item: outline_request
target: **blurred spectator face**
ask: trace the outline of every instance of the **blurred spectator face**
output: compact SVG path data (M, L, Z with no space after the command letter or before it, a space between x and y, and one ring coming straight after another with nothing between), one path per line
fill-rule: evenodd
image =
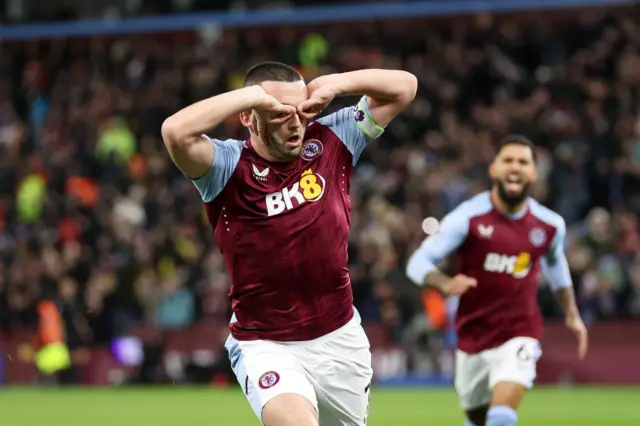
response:
M394 288L390 284L386 282L379 282L375 288L375 294L377 299L383 301L389 300L393 298L395 294Z
M103 295L100 286L94 282L87 287L87 291L85 293L85 304L87 308L88 312L92 312L97 313L102 310L103 302Z
M269 153L278 160L285 161L294 160L299 154L302 148L302 142L307 123L300 115L294 114L284 122L268 124L266 139L258 138L258 126L259 118L254 110L249 113L241 113L241 123L251 131L253 143L265 143ZM307 88L302 81L296 82L276 82L268 81L261 84L265 92L273 97L283 104L296 107L308 98Z
M64 278L66 279L61 280L59 286L59 293L63 300L72 300L76 298L77 294L77 284L73 279L69 278Z
M12 309L16 311L20 311L26 308L29 303L27 295L28 291L24 286L18 286L8 293L8 301L9 305Z
M609 238L610 226L610 216L608 212L602 208L595 208L590 212L587 220L588 224L589 233L592 238L597 241L604 241Z
M499 198L509 206L516 206L522 202L528 196L530 187L537 179L537 173L531 148L527 146L515 143L513 144L505 145L498 154L490 167L490 175L492 180L497 187Z

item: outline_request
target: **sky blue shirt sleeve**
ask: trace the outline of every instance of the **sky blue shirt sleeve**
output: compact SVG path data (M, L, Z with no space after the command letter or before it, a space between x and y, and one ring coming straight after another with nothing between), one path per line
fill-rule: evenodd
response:
M211 139L214 149L214 159L212 164L208 171L201 177L192 181L199 192L204 202L209 202L217 197L231 177L239 161L242 148L242 141L229 139L225 141Z
M566 223L562 220L557 225L556 233L548 251L541 259L541 271L545 279L554 291L564 288L572 287L572 283L570 271L564 250L564 243L566 235Z
M426 238L420 246L409 259L406 269L406 275L417 285L424 285L424 280L427 274L437 269L436 264L444 259L461 246L468 234L469 228L469 219L468 214L465 210L465 203L451 212L441 221L439 231L435 234Z
M367 136L358 124L356 118L356 114L361 108L366 116L371 117L371 112L364 96L357 106L347 107L327 116L321 118L317 121L321 124L331 129L345 145L351 153L353 157L353 165L356 165L359 158L369 141L373 139Z

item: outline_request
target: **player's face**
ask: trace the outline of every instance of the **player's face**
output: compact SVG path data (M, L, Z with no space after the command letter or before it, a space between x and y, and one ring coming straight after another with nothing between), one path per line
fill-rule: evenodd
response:
M537 180L537 174L532 150L527 146L516 144L503 146L490 168L490 175L497 188L500 199L509 206L516 206L525 200L529 193L530 185Z
M302 143L307 124L306 120L298 114L294 114L289 119L282 123L268 125L267 130L268 135L266 143L270 154L275 158L282 161L290 161L294 159L299 155L302 148ZM266 93L277 99L280 103L296 107L308 98L308 94L306 86L303 81L295 82L269 82L262 83L262 86Z

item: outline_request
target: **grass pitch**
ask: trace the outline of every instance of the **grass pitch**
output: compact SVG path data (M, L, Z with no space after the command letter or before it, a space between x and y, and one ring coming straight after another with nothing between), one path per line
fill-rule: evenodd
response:
M83 389L5 388L0 391L0 425L15 426L238 426L260 425L239 389L221 390L176 387L162 388ZM640 426L640 387L634 388L537 388L527 395L519 414L519 424L527 426ZM458 407L455 393L451 389L415 390L379 389L373 390L369 426L463 426L463 417Z

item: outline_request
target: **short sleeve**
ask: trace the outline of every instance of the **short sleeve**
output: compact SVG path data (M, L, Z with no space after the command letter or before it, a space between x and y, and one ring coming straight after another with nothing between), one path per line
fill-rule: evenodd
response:
M566 237L566 223L559 215L554 224L556 229L553 239L545 256L549 261L551 263L555 263L558 259L562 259L564 256L564 245Z
M564 243L566 236L566 225L563 219L559 215L556 224L556 232L548 251L541 259L541 269L545 278L553 290L558 290L562 288L568 288L572 287L572 283L570 270L568 264L564 250Z
M343 108L336 112L318 120L318 123L331 129L351 153L353 157L353 165L355 165L368 142L380 136L384 130L373 122L368 104L364 96L359 103L352 107Z
M464 242L468 235L469 227L469 212L467 211L468 203L464 203L444 217L440 225L438 232L426 238L421 245L413 254L410 258L407 265L406 272L407 276L417 285L423 285L425 277L428 273L437 269L436 264L444 259L460 247Z
M218 196L225 186L231 177L239 161L243 143L242 141L230 139L223 141L211 139L214 149L214 159L212 164L208 171L201 177L192 181L195 186L198 190L204 202L210 202Z

